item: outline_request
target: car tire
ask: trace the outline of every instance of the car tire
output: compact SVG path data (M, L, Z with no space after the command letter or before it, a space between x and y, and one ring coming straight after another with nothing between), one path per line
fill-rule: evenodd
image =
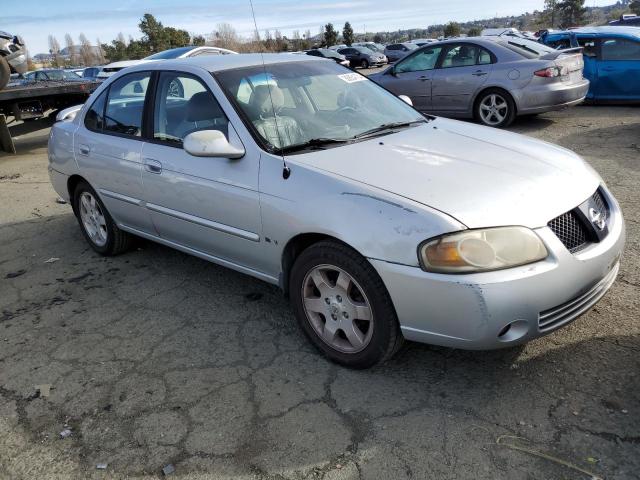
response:
M474 105L474 118L479 122L486 126L497 128L506 128L513 122L516 116L516 108L515 103L511 95L504 90L496 88L492 88L484 91L478 96Z
M79 223L82 232L89 245L98 253L105 256L112 256L126 251L131 247L132 236L118 228L101 200L94 190L88 183L82 181L76 186L73 197L73 209Z
M365 59L363 59L360 65L362 69L369 69L370 65L368 61Z
M2 90L9 82L11 74L10 66L4 57L0 56L0 90Z
M348 246L335 241L322 241L307 248L297 258L290 272L289 294L298 323L309 340L329 359L348 368L365 369L384 362L393 356L404 342L394 307L388 292L377 272L367 260Z

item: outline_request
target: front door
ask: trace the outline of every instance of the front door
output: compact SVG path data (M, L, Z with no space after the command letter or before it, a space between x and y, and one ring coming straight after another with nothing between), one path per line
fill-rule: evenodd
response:
M598 79L595 94L595 99L606 100L640 100L640 41L623 38L604 38L601 44L601 53L598 65Z
M429 112L432 108L432 84L434 69L441 51L441 47L433 47L435 48L426 49L419 51L399 61L388 73L389 77L383 84L383 85L397 95L406 95L410 97L413 103L414 108L422 112Z
M137 72L121 77L104 90L92 104L75 134L74 149L80 172L97 192L110 213L117 223L151 234L155 233L147 211L144 207L141 177L141 154L143 146L142 128L145 99L150 78L150 72Z
M250 267L259 263L259 253L261 229L258 188L259 154L251 150L241 159L194 157L182 149L183 141L188 134L200 130L217 130L224 133L232 145L242 146L240 139L209 87L197 76L186 73L166 71L159 74L154 102L153 123L153 139L144 145L142 150L143 168L142 175L146 204L155 227L162 238L174 243L237 265Z
M492 55L485 49L473 44L464 43L449 45L443 54L441 64L434 75L432 91L432 107L435 112L458 115L472 113L472 99L486 81L492 70Z

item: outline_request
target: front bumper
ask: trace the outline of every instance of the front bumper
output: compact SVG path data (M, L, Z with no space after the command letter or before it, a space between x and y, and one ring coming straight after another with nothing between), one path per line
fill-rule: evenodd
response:
M564 83L560 82L542 86L543 85L535 86L530 85L521 90L516 96L518 114L528 114L541 113L566 108L583 102L586 97L590 83L586 78L581 81L573 83Z
M608 192L606 196L611 214L608 235L599 243L595 243L576 254L571 254L547 226L535 230L551 252L545 261L519 267L493 272L459 275L436 274L425 272L419 268L370 259L388 289L395 307L404 337L409 340L464 349L495 349L519 344L547 334L573 321L596 303L614 282L625 240L625 225L619 206Z

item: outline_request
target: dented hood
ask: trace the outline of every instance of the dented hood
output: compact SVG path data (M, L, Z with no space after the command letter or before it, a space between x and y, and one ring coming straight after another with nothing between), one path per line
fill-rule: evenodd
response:
M601 180L597 173L578 156L569 150L521 135L453 120L438 118L426 124L354 144L291 156L291 160L347 178L412 200L439 210L453 217L470 228L509 225L522 225L534 228L546 225L548 221L580 204L593 194Z

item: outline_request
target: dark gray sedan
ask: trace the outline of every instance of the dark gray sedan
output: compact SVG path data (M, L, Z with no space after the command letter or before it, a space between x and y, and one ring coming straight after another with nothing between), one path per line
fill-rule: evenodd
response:
M352 46L350 47L342 48L338 50L339 54L344 55L349 62L351 67L354 68L361 67L365 69L369 68L372 66L381 66L387 63L387 57L379 52L375 52L367 48L359 46Z
M485 125L495 127L506 127L519 115L535 114L567 107L583 102L589 87L589 81L583 77L584 64L580 50L558 51L529 40L509 37L482 37L480 38L456 39L431 44L414 51L394 65L381 72L368 77L395 94L408 96L418 111L450 117L474 118Z

